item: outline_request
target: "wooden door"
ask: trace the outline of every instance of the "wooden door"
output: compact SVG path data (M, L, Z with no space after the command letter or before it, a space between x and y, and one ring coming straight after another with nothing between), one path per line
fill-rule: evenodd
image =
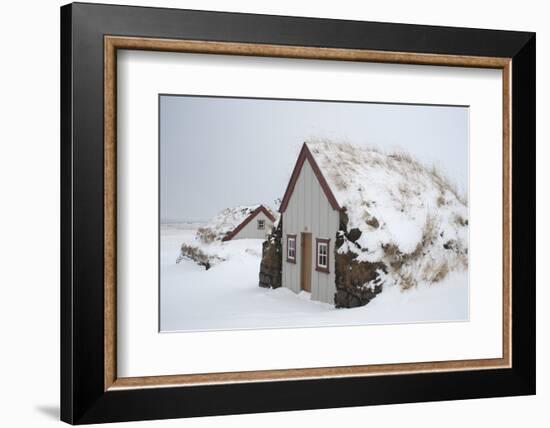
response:
M311 292L311 283L312 261L312 237L311 233L301 233L301 256L300 260L301 278L301 289L306 291Z

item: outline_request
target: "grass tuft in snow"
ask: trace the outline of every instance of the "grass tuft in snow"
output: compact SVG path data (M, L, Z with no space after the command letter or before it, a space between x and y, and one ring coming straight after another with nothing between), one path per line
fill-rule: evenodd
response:
M198 246L195 246L186 244L182 244L180 254L176 260L176 264L180 263L184 259L193 261L199 265L205 267L206 270L210 269L213 266L225 260L224 259L215 255L210 255L201 250Z

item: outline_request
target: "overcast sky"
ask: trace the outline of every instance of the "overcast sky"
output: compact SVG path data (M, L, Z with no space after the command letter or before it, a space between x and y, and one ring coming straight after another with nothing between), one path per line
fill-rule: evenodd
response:
M162 95L160 101L160 155L161 221L207 221L226 207L264 203L273 207L273 200L282 197L301 146L308 138L327 138L359 145L375 146L384 150L405 150L425 164L438 166L445 175L463 191L468 189L468 108L458 107L306 101L272 100Z

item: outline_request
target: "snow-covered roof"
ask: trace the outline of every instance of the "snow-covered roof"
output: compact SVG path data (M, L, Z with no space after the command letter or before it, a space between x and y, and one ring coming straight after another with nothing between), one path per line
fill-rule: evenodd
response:
M267 208L263 205L251 205L247 206L244 205L225 209L218 214L206 225L198 229L197 235L202 241L209 242L216 240L221 240L227 237L236 230L251 216L255 216L259 212L263 212L275 222L275 217L270 209Z
M352 251L358 254L358 261L381 261L389 245L397 248L401 254L409 254L420 248L427 248L427 228L432 227L437 230L430 232L430 238L437 247L456 245L467 251L467 225L468 213L467 202L435 168L426 167L405 153L384 153L376 149L326 141L315 141L304 144L293 175L298 175L304 161L308 159L333 209L344 210L348 218L347 231L358 229L362 234L355 243L347 242L342 251ZM292 178L281 206L283 213L293 190Z

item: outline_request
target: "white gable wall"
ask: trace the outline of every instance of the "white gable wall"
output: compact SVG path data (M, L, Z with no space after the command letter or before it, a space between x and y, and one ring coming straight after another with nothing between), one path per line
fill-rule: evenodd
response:
M273 222L262 212L260 211L248 224L235 235L232 239L264 239L270 233L273 226ZM258 220L265 220L265 228L262 230L258 229Z
M309 162L306 160L303 165L298 179L283 216L282 245L283 249L282 272L282 285L296 292L300 292L301 240L301 232L308 232L312 234L312 250L311 299L334 304L335 278L334 246L339 223L339 213L332 208L317 179ZM316 261L316 238L330 239L329 252L329 273L315 271ZM287 262L287 234L296 234L297 241L296 246L297 251L295 264Z

